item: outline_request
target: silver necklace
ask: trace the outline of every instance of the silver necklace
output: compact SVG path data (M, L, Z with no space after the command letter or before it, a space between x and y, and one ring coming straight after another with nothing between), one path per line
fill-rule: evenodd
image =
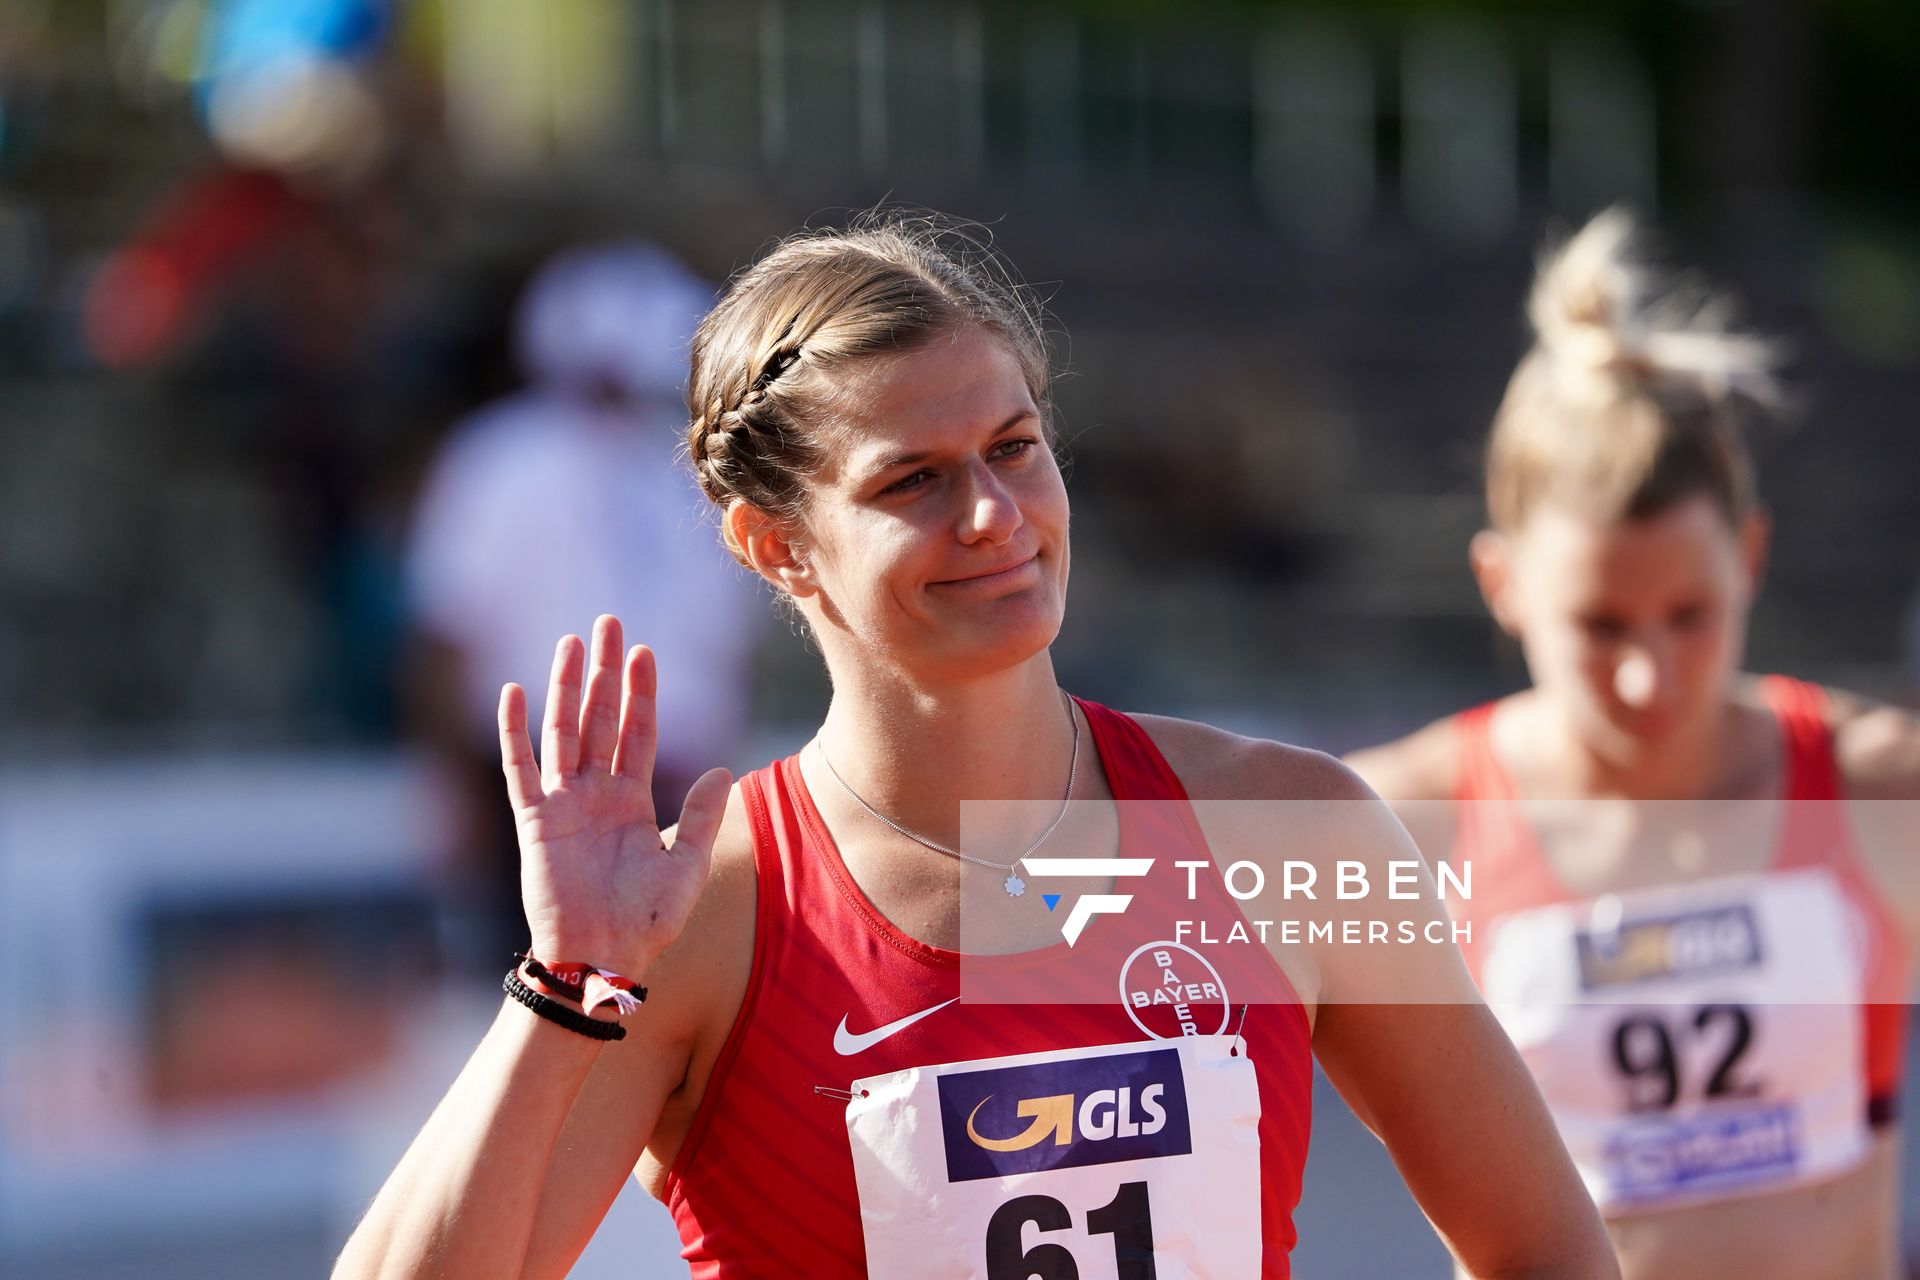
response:
M822 760L835 782L865 811L898 833L929 849L969 863L1007 873L1003 886L1009 897L1024 894L1025 884L1015 869L1057 829L1068 811L1073 796L1081 734L1079 720L1068 701L1066 707L1073 730L1072 747L1067 785L1059 810L1045 829L1010 864L1001 864L953 849L915 833L869 804L840 775L828 756L823 743L815 742Z

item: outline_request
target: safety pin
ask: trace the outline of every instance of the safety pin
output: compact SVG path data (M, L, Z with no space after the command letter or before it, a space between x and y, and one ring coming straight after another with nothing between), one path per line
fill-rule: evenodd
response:
M1239 1019L1236 1023L1233 1044L1230 1048L1230 1056L1239 1056L1240 1046L1243 1042L1241 1032L1249 1006L1243 1002Z
M850 1102L856 1095L849 1090L823 1085L816 1084L811 1088L816 1095L827 1096ZM860 1096L865 1096L867 1092L863 1090Z

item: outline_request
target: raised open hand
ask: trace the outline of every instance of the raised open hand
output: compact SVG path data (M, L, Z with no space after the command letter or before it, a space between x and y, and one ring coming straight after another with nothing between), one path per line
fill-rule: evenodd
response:
M637 978L682 930L709 874L711 848L724 812L732 776L724 769L709 770L690 788L671 848L663 842L650 792L657 740L655 709L656 673L652 651L636 645L621 663L622 632L619 620L604 614L594 623L591 670L582 686L586 649L577 635L561 639L553 662L538 764L528 738L526 695L516 683L503 686L499 715L502 762L519 835L522 895L535 955L548 962L584 962Z

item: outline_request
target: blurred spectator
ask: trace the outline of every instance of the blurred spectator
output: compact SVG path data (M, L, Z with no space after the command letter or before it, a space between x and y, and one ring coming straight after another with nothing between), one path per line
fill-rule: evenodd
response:
M374 376L390 348L381 327L440 224L445 209L428 175L435 165L394 49L397 10L385 0L220 0L166 11L178 19L146 54L157 67L172 51L213 149L172 173L84 284L80 333L87 353L108 371L153 374L155 434L166 434L170 484L183 489L184 458L239 475L234 491L266 499L232 520L231 565L214 566L156 551L155 615L170 592L202 601L199 580L248 572L288 587L269 609L265 591L225 591L190 612L204 632L186 646L194 653L234 650L217 663L217 700L187 690L174 696L187 706L216 700L237 719L297 716L309 732L384 742L395 730L394 656L399 642L397 539L383 497L397 459L414 457L418 436L376 429ZM232 635L272 636L268 642L233 644ZM161 6L129 5L126 13L156 14Z
M192 338L210 315L268 279L287 288L279 307L282 325L310 364L353 335L381 276L378 245L391 239L395 211L386 208L389 113L374 90L370 71L388 33L385 5L366 0L226 0L210 9L203 26L195 82L201 120L218 149L218 160L184 179L145 217L137 235L108 258L88 289L86 326L89 348L101 362L120 369L161 359Z
M418 729L463 779L461 869L472 869L473 906L485 913L489 964L526 941L518 906L517 847L499 772L496 714L501 684L514 680L528 689L531 714L540 715L555 643L567 632L585 634L601 612L620 616L631 643L650 644L658 657L660 746L654 788L663 823L672 821L688 786L705 769L731 760L746 720L746 664L762 606L703 518L706 503L675 455L685 414L680 396L688 339L711 299L711 289L670 256L648 245L633 243L576 249L544 266L522 299L518 319L519 357L532 386L480 410L455 429L425 479L408 554L408 587L416 641L409 687Z

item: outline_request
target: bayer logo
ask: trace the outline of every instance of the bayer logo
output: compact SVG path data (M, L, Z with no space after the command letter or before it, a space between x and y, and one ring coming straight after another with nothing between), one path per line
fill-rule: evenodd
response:
M1123 964L1119 982L1120 998L1130 1017L1146 1035L1158 1039L1225 1033L1228 1029L1229 1007L1225 985L1218 971L1203 955L1178 941L1149 942L1135 949Z

